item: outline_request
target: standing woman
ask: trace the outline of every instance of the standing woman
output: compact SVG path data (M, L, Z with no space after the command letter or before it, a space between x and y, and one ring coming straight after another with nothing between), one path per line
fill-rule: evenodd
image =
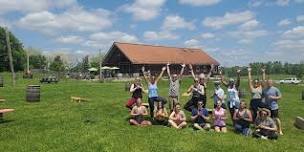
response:
M192 112L192 111L197 105L198 101L203 101L202 97L201 99L200 97L205 94L204 90L205 92L204 86L200 85L199 80L200 79L196 78L194 80L194 84L190 86L188 90L187 91L188 95L190 92L192 95L191 99L184 105L184 109L190 112Z
M169 79L169 108L172 112L175 106L177 102L178 104L179 102L179 98L180 92L179 94L180 86L180 81L181 81L185 66L185 64L181 64L182 68L179 75L177 74L175 74L171 75L169 65L170 65L168 62L167 67L167 72Z
M237 71L237 80L235 83L234 79L229 79L229 83L228 83L224 80L224 76L222 75L222 71L220 71L221 79L223 85L227 87L227 105L229 109L231 117L234 126L233 114L234 115L235 110L239 108L240 102L239 94L240 78L240 74L241 70L239 68Z
M252 79L251 72L252 70L249 66L248 71L248 80L249 88L252 94L252 98L250 102L250 110L252 111L253 119L254 120L256 119L257 115L258 108L259 108L261 104L262 106L262 89L263 89L262 85L258 79L255 79L252 83Z
M142 94L147 92L146 91L146 89L145 91L141 82L141 79L138 77L136 77L134 82L135 83L131 84L130 90L129 90L132 95L131 99L129 99L126 105L126 107L130 109L131 111L136 102L138 98L142 98L143 97Z
M212 63L209 73L208 72L207 76L203 73L199 74L198 78L199 80L200 86L201 84L204 88L204 92L207 93L206 88L207 90L207 83L211 75L213 70L214 70L214 66ZM201 102L202 100L203 102L203 107L205 108L207 104L207 95L205 94L203 94L199 97ZM194 73L192 65L190 64L189 66L191 74L194 80L195 78L196 80L196 77Z
M158 82L161 78L163 74L166 69L166 67L163 67L161 72L157 78L149 72L147 72L146 74L144 66L143 68L142 66L142 70L143 74L145 80L148 85L148 99L150 110L150 114L152 119L153 118L155 111L154 111L156 104L154 103L158 102L162 102L162 104L165 104L165 101L163 100L160 101L161 98L159 97L158 93L158 89L157 84ZM147 74L149 75L146 75Z

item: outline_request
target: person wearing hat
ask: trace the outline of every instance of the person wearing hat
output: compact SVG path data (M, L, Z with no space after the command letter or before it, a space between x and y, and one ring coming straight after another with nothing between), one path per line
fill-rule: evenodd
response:
M204 104L204 109L207 104L207 95L206 97L207 89L207 83L211 75L213 70L214 70L214 65L212 64L210 68L209 72L206 76L204 73L200 73L198 76L199 81L200 85L201 85L205 88L204 89L205 94L200 95L200 100L202 100ZM191 74L194 80L195 79L197 78L194 73L192 65L190 63L189 67Z
M235 80L231 78L230 77L229 82L226 82L222 73L222 71L220 71L221 81L223 85L227 87L227 105L229 109L231 117L234 126L234 123L233 117L235 110L239 108L240 102L239 94L240 78L240 74L241 70L239 69L235 72L237 72L237 79L236 83Z
M179 74L172 74L171 76L170 69L170 65L168 62L167 67L167 72L169 79L169 108L172 112L175 106L177 102L178 103L179 103L180 89L180 83L182 76L184 72L185 64L180 65L182 66L181 70Z
M277 127L275 123L271 117L270 118L271 114L270 110L269 110L265 108L260 108L258 111L258 115L255 121L255 129L256 129L253 134L253 137L265 139L276 139L278 138L277 131Z
M225 93L223 89L222 89L220 85L220 81L214 81L214 85L215 87L213 96L212 96L214 100L214 109L217 105L217 103L219 100L222 104L222 106L225 110L226 108L226 107L224 103L225 103L224 99L225 97Z

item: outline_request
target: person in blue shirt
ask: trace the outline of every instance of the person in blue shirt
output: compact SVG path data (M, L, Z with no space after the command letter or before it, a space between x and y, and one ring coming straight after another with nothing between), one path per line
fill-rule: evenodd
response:
M165 65L162 69L160 74L156 77L149 72L150 71L146 72L145 69L145 67L142 67L142 71L143 73L144 79L148 85L148 100L150 112L151 118L155 118L153 117L156 112L156 108L157 102L162 102L163 106L166 102L167 101L163 98L159 96L158 92L158 88L157 86L158 82L161 78L163 74L166 69Z
M203 101L198 101L197 106L197 108L193 108L192 110L192 114L191 119L192 120L194 129L203 130L208 130L212 127L211 126L208 122L210 118L208 114L208 110L207 109L203 107Z
M278 131L280 135L283 135L282 129L281 122L279 118L279 107L278 102L282 97L281 93L279 89L273 86L273 80L269 79L266 82L266 86L263 90L263 93L262 93L266 104L268 108L271 112L271 118L275 121L278 128Z

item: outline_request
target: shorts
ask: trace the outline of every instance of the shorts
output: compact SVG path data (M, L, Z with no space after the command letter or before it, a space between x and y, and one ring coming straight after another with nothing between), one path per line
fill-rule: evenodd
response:
M132 98L128 100L126 106L127 107L132 108L132 107L136 102L136 98Z
M279 118L279 109L275 109L277 110L271 110L271 118Z

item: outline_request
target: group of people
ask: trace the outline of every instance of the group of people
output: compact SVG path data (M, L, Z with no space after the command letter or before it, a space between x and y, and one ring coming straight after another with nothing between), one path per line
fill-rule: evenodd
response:
M219 72L221 81L214 81L214 92L212 97L214 102L213 110L206 109L207 101L207 83L215 66L212 65L210 71L206 75L202 73L196 76L191 65L189 65L189 68L194 81L187 91L187 94L192 96L183 108L187 111L191 112L191 120L193 128L199 130L209 130L212 128L217 132L227 132L226 121L228 117L225 110L229 111L235 131L246 136L252 135L259 138L278 139L278 134L283 135L281 124L279 117L279 109L278 102L282 96L279 90L273 86L273 81L270 79L266 79L265 69L262 69L263 77L261 81L257 79L252 80L251 72L251 68L248 68L248 83L252 98L250 102L250 108L248 108L245 100L241 99L239 95L240 77L241 70L237 70L237 77L236 81L231 77L227 83L221 71ZM145 71L144 66L142 69L144 79L149 89L145 90L140 78L136 78L130 89L132 96L132 98L128 100L126 107L130 109L131 116L130 123L132 125L145 126L152 125L152 122L144 118L149 114L153 121L153 124L165 125L169 125L174 128L179 129L185 128L187 125L187 118L180 103L180 87L182 78L186 65L182 64L180 73L176 74L171 74L170 69L170 64L166 64L168 65L163 67L160 73L157 77L152 75L150 71ZM165 72L167 71L169 82L168 101L159 95L158 88L158 83ZM148 111L146 106L142 104L143 93L147 93L148 95L149 112ZM221 84L227 88L227 96L221 86ZM165 106L166 102L169 102L169 114ZM250 125L254 123L254 129L252 130Z

